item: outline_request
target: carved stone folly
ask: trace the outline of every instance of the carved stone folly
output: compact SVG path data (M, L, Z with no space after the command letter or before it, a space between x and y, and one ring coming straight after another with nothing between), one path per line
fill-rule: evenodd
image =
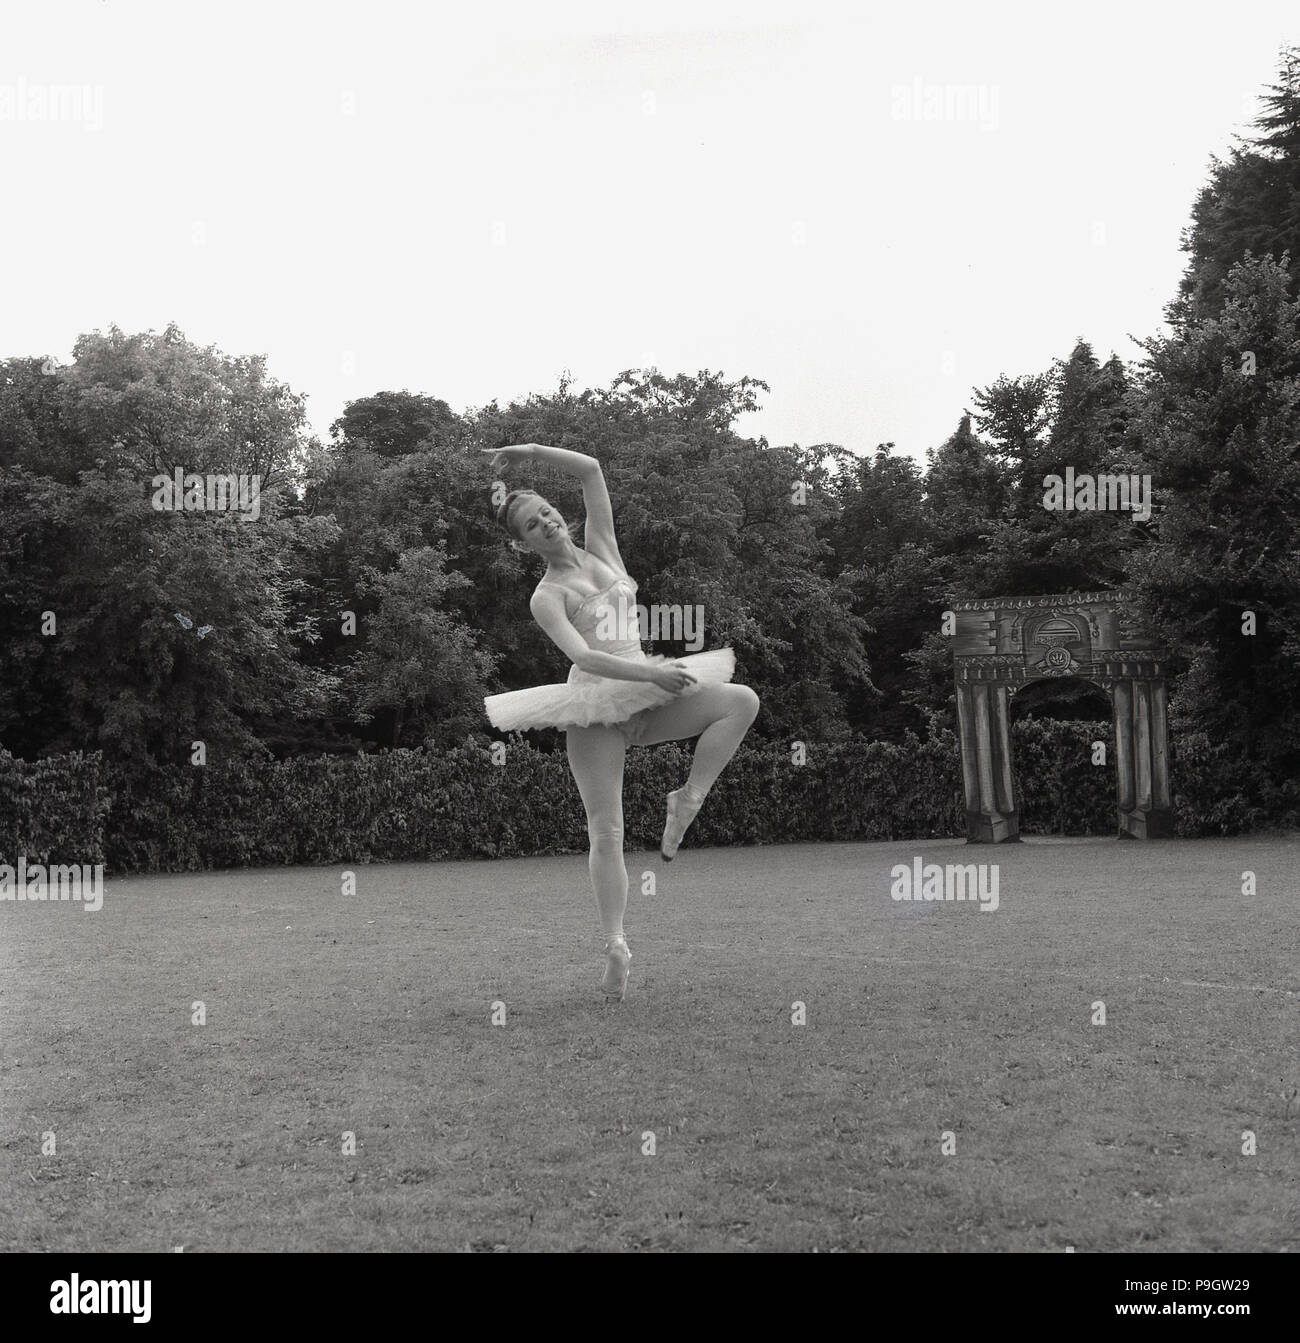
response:
M1111 698L1114 722L1119 837L1154 838L1174 833L1167 758L1166 654L1144 626L1129 593L1115 591L1027 597L1001 597L952 604L956 692L968 842L1005 842L1019 838L1019 805L1010 749L1010 706L1012 697L1027 684L1048 678L1074 676L1101 686Z

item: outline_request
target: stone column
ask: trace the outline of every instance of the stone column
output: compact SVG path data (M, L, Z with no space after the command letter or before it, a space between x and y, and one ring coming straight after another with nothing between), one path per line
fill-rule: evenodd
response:
M1113 689L1113 703L1115 742L1115 756L1117 783L1117 799L1120 818L1120 832L1124 833L1123 816L1135 808L1135 780L1133 758L1132 719L1132 687L1128 680L1116 679Z
M1174 818L1170 794L1167 755L1167 703L1164 679L1126 679L1117 679L1114 692L1117 780L1118 824L1120 837L1155 838L1174 834Z
M1019 838L1018 812L1010 756L1008 687L1001 683L959 680L956 685L958 718L968 842L992 843L1013 841Z
M1166 683L1162 677L1151 681L1153 803L1155 811L1169 811L1171 824L1173 813L1168 764L1167 698Z

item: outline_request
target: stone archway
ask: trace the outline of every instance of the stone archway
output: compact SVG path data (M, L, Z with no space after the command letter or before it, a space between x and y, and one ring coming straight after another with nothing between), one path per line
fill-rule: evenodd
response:
M1027 684L1049 677L1072 676L1098 683L1110 696L1114 723L1119 837L1154 838L1174 833L1167 758L1166 653L1146 629L1128 592L1115 591L1027 597L1004 597L957 602L951 608L958 719L968 842L1005 842L1019 839L1019 800L1012 768L1009 706L1013 695Z

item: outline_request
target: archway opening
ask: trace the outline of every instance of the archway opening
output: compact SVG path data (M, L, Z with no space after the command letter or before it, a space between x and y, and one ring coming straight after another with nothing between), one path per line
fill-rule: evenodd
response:
M1113 713L1109 695L1096 683L1081 677L1051 677L1032 682L1019 689L1010 703L1011 756L1020 800L1020 830L1027 835L1106 835L1115 833L1116 780Z
M1093 682L1080 677L1043 678L1030 683L1018 691L1012 700L1010 717L1013 724L1027 718L1067 721L1095 721L1112 719L1112 709L1109 697L1103 689Z

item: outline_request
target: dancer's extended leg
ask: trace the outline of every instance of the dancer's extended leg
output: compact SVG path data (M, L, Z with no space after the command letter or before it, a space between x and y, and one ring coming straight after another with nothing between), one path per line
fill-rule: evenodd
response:
M699 736L689 776L683 788L669 794L668 817L661 848L662 857L671 861L689 824L693 820L710 788L734 755L760 708L759 696L748 686L729 683L710 686L640 715L635 742L647 745Z
M631 956L624 937L623 921L627 905L628 877L623 854L623 830L622 787L626 743L619 729L608 727L569 728L566 735L568 760L586 811L590 845L589 873L607 945L608 962L602 987L608 995L622 997Z

